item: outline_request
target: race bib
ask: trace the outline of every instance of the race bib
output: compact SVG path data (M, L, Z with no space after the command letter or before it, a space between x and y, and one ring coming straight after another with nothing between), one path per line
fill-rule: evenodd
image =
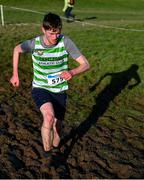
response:
M51 86L56 86L56 85L60 84L66 80L60 77L61 72L57 72L59 73L55 73L47 75L48 85Z

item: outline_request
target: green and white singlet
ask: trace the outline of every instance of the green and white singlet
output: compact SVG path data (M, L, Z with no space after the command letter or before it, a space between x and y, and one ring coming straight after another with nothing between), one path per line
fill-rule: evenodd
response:
M60 38L58 42L55 46L47 48L43 47L41 43L40 36L39 36L35 38L35 44L33 54L32 52L33 66L34 71L33 84L32 82L33 87L42 88L46 89L52 92L57 93L61 92L68 89L68 85L67 81L61 78L60 75L62 71L67 70L68 70L68 54L65 48L64 42L64 38L63 36L61 37Z

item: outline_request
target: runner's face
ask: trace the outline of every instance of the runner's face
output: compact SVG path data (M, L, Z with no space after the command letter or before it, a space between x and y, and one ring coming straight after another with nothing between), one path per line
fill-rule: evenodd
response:
M61 32L61 30L59 29L55 29L47 30L43 29L44 35L44 40L46 44L47 45L55 45L57 42L57 40Z

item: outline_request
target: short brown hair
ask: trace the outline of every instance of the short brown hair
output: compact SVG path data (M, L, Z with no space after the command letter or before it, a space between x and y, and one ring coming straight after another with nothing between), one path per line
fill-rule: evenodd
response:
M56 14L50 13L49 13L45 15L43 21L43 25L44 29L48 30L49 29L62 29L62 22L60 16Z

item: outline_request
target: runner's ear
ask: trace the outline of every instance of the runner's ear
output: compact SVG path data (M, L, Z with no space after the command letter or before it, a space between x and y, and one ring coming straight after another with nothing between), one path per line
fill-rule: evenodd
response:
M41 27L42 32L45 34L45 30L44 27Z

